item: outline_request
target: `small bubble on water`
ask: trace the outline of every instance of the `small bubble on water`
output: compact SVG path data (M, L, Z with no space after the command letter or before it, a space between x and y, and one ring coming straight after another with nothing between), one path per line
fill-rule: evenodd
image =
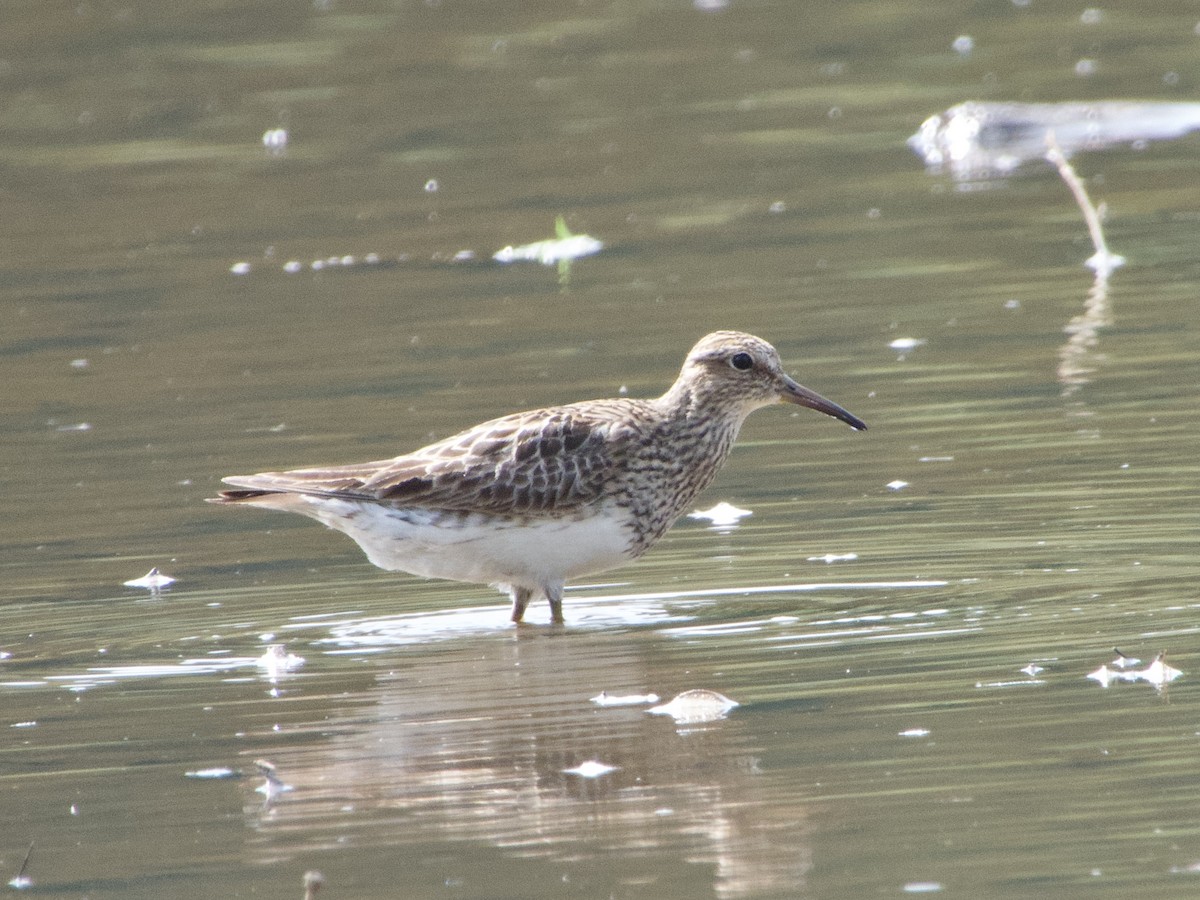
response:
M286 129L280 128L266 130L262 136L262 144L269 151L277 154L285 150L288 142L288 133Z

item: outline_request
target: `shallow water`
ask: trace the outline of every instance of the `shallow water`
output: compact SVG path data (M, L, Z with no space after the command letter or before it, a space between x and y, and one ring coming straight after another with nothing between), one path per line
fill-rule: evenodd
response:
M10 12L0 60L6 209L0 279L5 498L0 677L4 753L0 872L26 874L39 897L300 897L302 872L320 868L330 897L844 897L933 891L963 897L1185 896L1200 873L1200 827L1194 773L1197 738L1197 324L1197 137L1077 156L1074 164L1108 212L1108 244L1129 260L1095 298L1082 217L1053 168L1031 164L1008 180L964 183L928 174L903 142L926 117L963 100L1193 99L1196 15L1164 2L1086 14L1038 4L805 4L803 16L763 4L440 3L227 4L24 7ZM754 513L723 531L686 518L643 561L567 592L567 628L508 626L503 599L488 590L374 571L350 542L304 519L203 505L226 473L387 457L501 412L590 397L661 392L698 335L732 326L773 340L796 377L868 421L864 435L807 411L758 412L705 504L725 500ZM590 701L599 693L673 695L699 687L739 701L726 718L695 725ZM606 246L569 269L489 261L497 249L553 237L557 215ZM1088 680L1114 649L1185 673L1169 685ZM158 594L122 586L155 565L179 580ZM262 657L276 642L304 662L276 671ZM267 796L255 760L272 762L282 786ZM617 767L593 779L566 772L590 760ZM274 127L289 132L282 154L260 141Z

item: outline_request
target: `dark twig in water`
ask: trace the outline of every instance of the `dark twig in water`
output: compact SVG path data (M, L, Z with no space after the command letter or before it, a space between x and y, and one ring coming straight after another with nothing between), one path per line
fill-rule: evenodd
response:
M9 883L14 886L22 886L27 883L25 874L34 846L34 841L31 841L17 875Z
M1095 250L1095 255L1087 261L1087 265L1095 271L1098 276L1104 277L1124 263L1124 258L1108 251L1102 227L1102 213L1092 202L1087 193L1084 183L1064 155L1055 138L1053 130L1047 132L1047 146L1046 159L1054 165L1074 197L1081 211Z

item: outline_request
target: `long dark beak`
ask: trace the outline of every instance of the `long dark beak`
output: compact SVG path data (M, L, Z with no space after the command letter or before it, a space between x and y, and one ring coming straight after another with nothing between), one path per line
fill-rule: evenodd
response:
M867 430L867 424L842 407L798 383L785 375L780 396L782 400L815 410L842 421L849 425L856 430L863 431Z

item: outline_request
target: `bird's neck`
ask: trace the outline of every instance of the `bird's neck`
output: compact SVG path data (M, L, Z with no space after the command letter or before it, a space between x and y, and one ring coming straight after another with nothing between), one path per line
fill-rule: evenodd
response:
M668 419L685 424L702 424L717 430L731 430L734 438L752 409L739 402L724 402L696 384L680 379L664 394L653 402Z

